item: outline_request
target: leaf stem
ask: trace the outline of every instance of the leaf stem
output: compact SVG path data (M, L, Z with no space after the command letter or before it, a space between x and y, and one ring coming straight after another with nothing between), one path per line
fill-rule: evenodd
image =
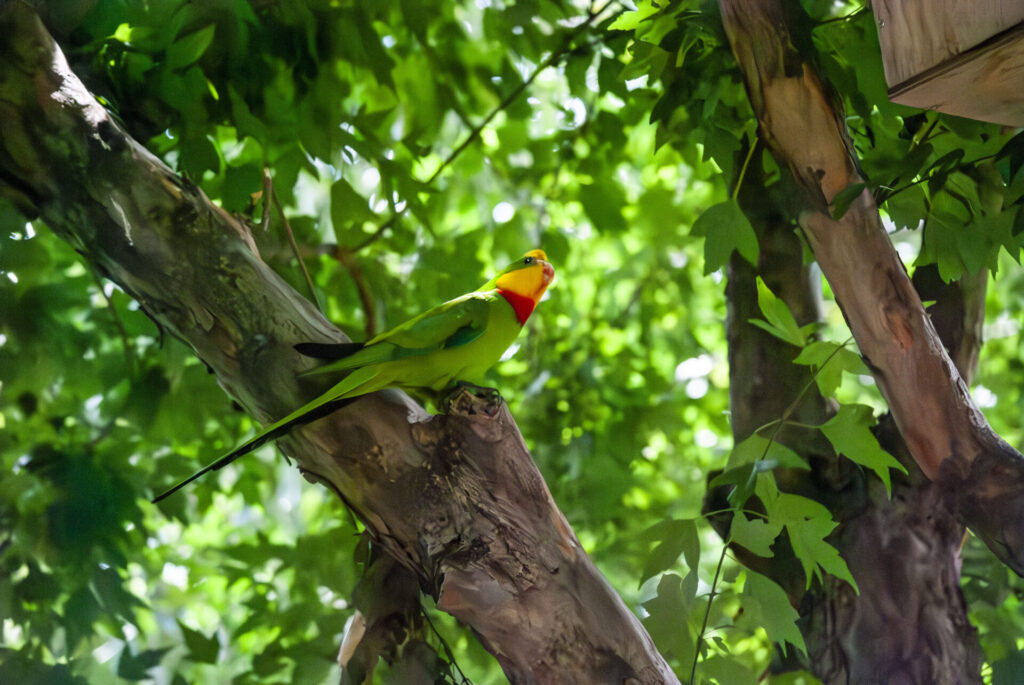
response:
M292 229L277 195L271 178L269 169L264 167L264 203L270 202L274 205L283 224L292 252L297 260L305 281L309 290L310 298L319 311L323 314L323 309L318 299L314 285L295 240ZM266 224L269 219L268 214L265 210L263 220ZM269 188L270 197L266 196L266 188Z
M462 152L478 139L483 130L497 115L508 107L531 85L542 72L562 58L568 51L576 37L583 33L610 5L617 4L615 0L610 0L599 9L594 9L592 4L585 20L571 32L566 35L558 49L554 51L535 68L528 78L521 83L506 96L477 126L473 128L465 139L455 148L451 152L427 180L426 184L432 184L440 175Z
M887 201L896 195L910 188L933 179L941 175L947 175L953 172L965 169L984 161L998 158L1001 151L988 155L982 156L972 160L960 163L954 166L944 170L935 171L924 176L918 178L900 187L884 192L887 188L884 186L879 186L878 190L883 192L879 192L875 198L877 204L881 204Z
M734 201L738 198L738 194L743 182L750 162L755 151L759 146L760 141L759 137L755 134L754 139L749 149L732 192L731 196Z
M610 0L599 9L594 9L595 2L591 2L586 19L562 40L562 44L534 69L530 76L509 93L478 125L474 127L460 144L454 148L423 184L430 185L474 142L479 138L484 128L501 112L508 108L536 79L546 69L554 64L566 54L576 38L593 24L594 20L613 4L617 4L622 8L617 14L623 14L627 9L620 0ZM400 210L393 210L392 216L378 227L367 239L350 249L355 254L378 240L388 228L392 227L407 210L408 204ZM460 118L465 119L460 112Z
M772 421L755 430L755 433L771 425L772 431L768 438L763 451L757 461L762 461L766 458L771 446L775 443L778 434L782 427L789 424L789 419L804 399L806 394L815 382L817 377L832 359L853 340L852 336L830 353L816 370L812 373L810 378L798 393L794 400L787 407L780 418ZM697 666L700 655L700 648L706 634L711 608L728 549L731 542L731 525L730 530L723 541L722 551L717 562L714 576L709 593L701 628L696 639L694 658L691 667L689 685L694 685ZM745 500L741 502L736 502L727 510L722 510L721 513L732 510L734 514L744 511ZM756 478L756 471L751 470L751 478Z

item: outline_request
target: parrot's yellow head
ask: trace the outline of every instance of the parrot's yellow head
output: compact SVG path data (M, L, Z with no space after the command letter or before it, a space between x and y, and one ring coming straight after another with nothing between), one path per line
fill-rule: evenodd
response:
M521 258L504 269L495 280L495 287L500 290L514 293L521 296L528 297L535 302L539 301L554 277L554 271L543 250L537 249L528 252Z
M524 323L554 278L554 270L543 250L536 249L528 252L521 258L504 269L489 285L495 288L512 304L520 324Z

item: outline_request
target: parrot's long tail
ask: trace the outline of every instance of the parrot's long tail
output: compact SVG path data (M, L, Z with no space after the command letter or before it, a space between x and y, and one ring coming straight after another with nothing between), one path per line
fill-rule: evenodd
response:
M157 503L209 472L221 469L265 444L286 434L295 427L306 424L328 415L358 399L363 393L352 394L375 378L379 372L378 368L369 367L356 370L326 392L279 420L265 427L251 438L216 460L154 498L152 502Z

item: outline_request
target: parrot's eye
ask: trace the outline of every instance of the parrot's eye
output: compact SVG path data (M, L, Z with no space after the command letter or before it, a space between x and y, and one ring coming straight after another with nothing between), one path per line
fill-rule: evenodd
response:
M528 265L533 263L535 260L535 258L531 256L530 257L526 257L523 261L524 265Z

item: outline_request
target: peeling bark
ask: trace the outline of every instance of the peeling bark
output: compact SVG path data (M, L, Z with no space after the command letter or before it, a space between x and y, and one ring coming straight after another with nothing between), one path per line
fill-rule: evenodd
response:
M887 683L931 683L945 685L978 682L981 656L977 635L969 623L959 583L959 546L963 533L938 483L928 481L916 468L891 420L884 419L879 438L914 474L912 478L895 477L891 499L878 479L834 454L820 433L802 430L779 434L779 440L804 457L814 470L775 470L780 489L808 496L828 506L839 526L829 539L847 562L861 592L857 595L848 584L829 579L806 590L802 570L783 534L774 547L774 557L764 559L735 546L734 553L744 564L774 579L785 589L802 616L799 625L808 647L807 662L794 664L795 655L773 666L779 672L795 666L806 667L828 685ZM788 305L801 325L818 321L818 289L803 263L802 247L789 222L772 209L780 203L767 199L756 177L748 177L737 198L757 233L761 250L757 269L735 255L730 264L727 290L732 425L736 442L782 415L811 376L807 367L792 364L796 349L748 323L759 314L754 276L759 275ZM977 356L976 326L984 289L945 285L928 291L942 341L968 363ZM812 390L799 407L796 421L818 425L830 417L830 404ZM933 286L924 270L919 270L923 285Z
M804 210L799 218L815 256L831 287L913 458L927 477L940 483L949 506L1012 570L1024 575L1024 457L996 435L973 402L966 385L943 346L883 228L872 196L866 188L840 219L833 219L829 210L833 198L846 187L863 182L845 127L843 112L811 65L798 54L789 35L784 6L780 1L720 0L724 25L739 66L764 139L779 162L790 170L804 194Z
M431 416L401 392L384 390L302 428L279 442L309 479L325 483L361 517L386 553L414 573L442 608L469 624L515 683L678 683L639 622L594 567L554 503L506 406L462 394L448 416ZM199 189L178 177L113 121L70 71L60 51L36 17L19 2L0 10L0 190L28 214L41 216L58 235L75 246L89 262L130 293L157 322L192 347L230 395L262 422L280 416L314 396L317 387L295 377L306 363L291 347L296 341L337 341L343 336L260 260L245 225L210 203Z

